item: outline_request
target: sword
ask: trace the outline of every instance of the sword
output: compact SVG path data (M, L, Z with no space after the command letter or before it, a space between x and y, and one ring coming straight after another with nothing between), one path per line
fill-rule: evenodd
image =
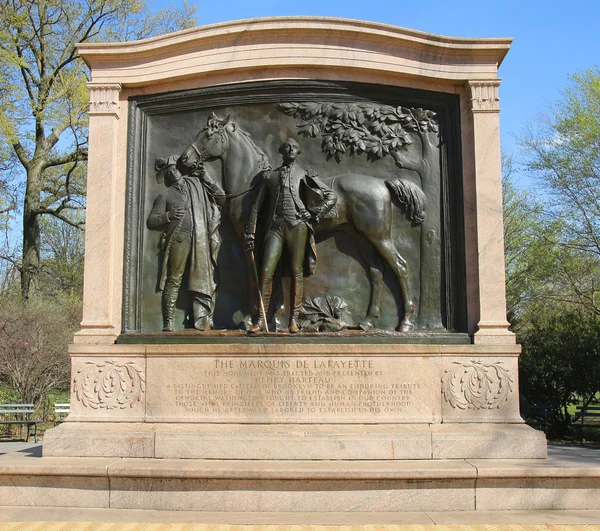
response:
M266 332L269 333L266 310L265 309L259 282L254 253L252 248L248 250L250 257L255 284L257 288L260 307L261 312L265 327Z

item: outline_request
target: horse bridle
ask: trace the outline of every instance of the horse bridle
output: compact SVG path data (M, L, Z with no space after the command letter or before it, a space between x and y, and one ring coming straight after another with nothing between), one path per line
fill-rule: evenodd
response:
M223 128L217 127L217 130L213 136L204 148L200 151L196 146L193 141L190 145L195 152L198 157L200 162L205 162L208 152L213 148L219 138L225 143L227 136Z

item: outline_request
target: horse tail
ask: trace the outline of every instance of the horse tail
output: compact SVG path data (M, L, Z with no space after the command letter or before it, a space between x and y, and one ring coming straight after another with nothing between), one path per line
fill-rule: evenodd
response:
M427 202L426 196L422 190L418 185L411 181L404 179L396 178L398 179L386 180L385 182L395 198L400 202L403 208L407 213L412 221L417 225L422 223L425 219L426 215L425 211Z

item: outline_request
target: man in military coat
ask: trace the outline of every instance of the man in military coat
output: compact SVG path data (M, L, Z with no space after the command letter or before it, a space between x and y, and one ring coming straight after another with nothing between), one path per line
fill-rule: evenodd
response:
M200 330L208 330L212 328L216 289L215 269L217 256L221 240L219 235L220 209L225 200L225 194L222 188L211 178L202 166L189 176L183 176L177 168L176 157L172 156L167 159L157 159L155 164L158 180L163 179L168 188L156 198L147 220L147 228L163 230L160 244L162 253L159 287L162 292L163 331L172 332L174 328L173 321L175 305L187 269L187 288L192 298L192 311L194 327Z
M253 249L258 215L265 202L268 201L267 223L263 248L260 286L260 290L266 312L268 312L272 289L273 277L282 255L284 247L288 252L290 259L289 267L291 276L289 333L296 334L299 330L297 322L303 298L303 277L314 272L316 264L316 249L311 222L317 222L331 211L337 201L337 195L318 179L315 172L301 168L296 161L301 152L299 145L294 139L289 138L278 148L284 160L282 165L265 177L258 194L253 204L245 236L247 249ZM256 316L249 332L255 333L265 328L263 314Z

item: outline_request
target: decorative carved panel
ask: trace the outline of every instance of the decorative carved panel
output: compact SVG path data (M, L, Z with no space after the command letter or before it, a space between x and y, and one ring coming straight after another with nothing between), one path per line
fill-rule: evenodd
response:
M142 368L133 362L124 362L106 361L101 363L86 362L84 366L77 371L73 379L72 389L76 397L83 406L95 409L124 409L132 407L143 399L145 388L145 376Z
M442 378L442 392L445 399L453 408L478 410L483 409L499 409L505 404L513 390L514 380L508 368L501 362L486 362L479 360L472 360L468 362L453 361L454 368L446 370Z

